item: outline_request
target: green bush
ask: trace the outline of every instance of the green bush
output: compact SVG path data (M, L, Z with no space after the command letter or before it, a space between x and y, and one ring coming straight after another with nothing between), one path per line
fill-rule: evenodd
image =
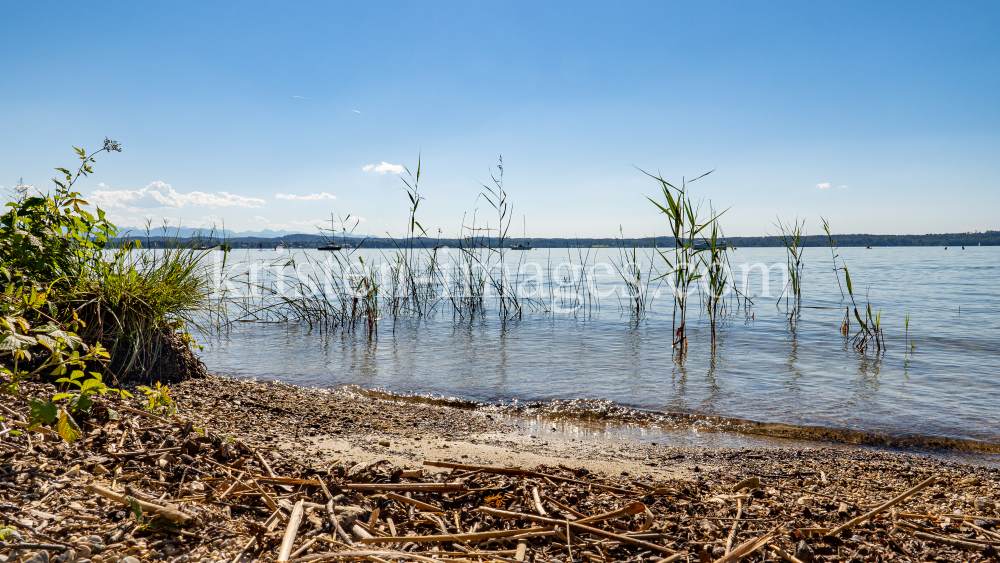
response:
M210 281L201 263L205 253L181 247L145 253L137 245L109 248L119 232L100 209L91 214L80 193L73 190L75 181L92 173L96 153L121 151L119 144L106 138L102 149L90 154L73 147L81 162L75 174L62 167L52 194L18 192L0 219L0 394L17 394L22 381L37 375L52 376L61 389L51 398L30 398L30 426L49 425L70 443L81 433L75 417L87 416L97 396L109 393L130 396L127 392L109 387L104 380L137 371L146 373L158 361L164 343L171 340L196 345L185 327L199 327L213 310Z

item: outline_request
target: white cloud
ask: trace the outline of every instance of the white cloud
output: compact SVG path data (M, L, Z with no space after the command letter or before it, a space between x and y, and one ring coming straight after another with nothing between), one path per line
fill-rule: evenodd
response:
M821 189L827 189L832 185L828 182L826 183L820 183L816 185L816 188Z
M324 192L320 194L311 194L307 196L301 196L290 194L279 193L275 195L275 199L298 200L329 200L336 199L336 196Z
M352 109L351 111L352 111L359 114L361 113L360 111Z
M91 192L90 203L111 208L127 208L131 210L140 207L181 208L187 206L198 206L219 207L232 206L252 208L258 207L266 202L262 199L239 196L223 191L213 194L196 191L187 193L176 192L170 185L160 181L156 181L139 190L95 190ZM102 182L99 187L108 188Z
M262 216L253 216L253 220L266 223L270 223L270 220Z
M849 187L846 185L839 185L838 188L843 188L845 189Z
M383 174L389 173L400 174L406 169L401 165L390 164L384 161L379 165L370 164L363 167L363 171L374 171Z

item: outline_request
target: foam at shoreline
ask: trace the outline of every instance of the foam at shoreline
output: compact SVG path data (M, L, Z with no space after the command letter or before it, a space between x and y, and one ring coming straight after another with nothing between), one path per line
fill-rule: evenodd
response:
M597 432L640 429L652 434L669 436L677 433L691 431L734 434L759 438L918 450L933 450L979 454L1000 454L1000 444L973 440L914 434L897 435L876 433L860 430L756 421L736 418L688 413L669 413L639 409L601 400L558 400L524 403L519 402L487 403L450 397L402 394L380 389L366 389L349 385L338 390L386 400L486 411L514 418L535 419L541 423L556 423L565 422L583 425L586 429Z

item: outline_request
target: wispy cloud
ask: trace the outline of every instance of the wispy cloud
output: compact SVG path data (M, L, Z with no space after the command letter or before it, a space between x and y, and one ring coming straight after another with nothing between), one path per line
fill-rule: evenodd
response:
M381 164L377 165L370 164L363 167L363 171L374 171L383 174L389 173L400 174L405 170L403 166L388 163L384 161Z
M848 189L848 185L839 185L838 188Z
M826 183L820 183L816 185L816 188L821 189L827 189L832 185L828 182Z
M328 193L324 192L320 194L312 194L305 196L301 196L290 194L279 193L275 195L275 199L298 200L329 200L336 199L336 197Z
M351 111L352 111L359 114L361 113L360 111L352 109Z
M94 190L88 199L90 203L111 208L125 208L134 209L139 207L154 208L181 208L187 206L227 207L229 206L255 208L265 203L263 199L240 196L223 191L213 194L197 191L182 193L175 190L168 184L160 181L156 181L139 190ZM100 188L108 188L102 182Z
M310 98L302 96L294 95L293 94L293 98L304 99L308 99Z
M270 220L262 216L257 215L259 216L254 216L253 219L254 220L259 222L270 223Z

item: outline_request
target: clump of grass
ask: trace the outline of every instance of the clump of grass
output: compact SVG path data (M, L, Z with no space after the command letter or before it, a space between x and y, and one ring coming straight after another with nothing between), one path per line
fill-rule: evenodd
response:
M687 185L708 175L711 171L689 181L682 179L681 187L677 187L660 177L641 171L646 175L656 180L660 185L663 203L647 197L667 218L670 234L673 241L673 249L667 252L660 250L652 239L650 242L667 265L668 271L660 277L670 278L674 299L672 323L672 348L682 355L686 353L688 344L687 333L687 315L691 285L700 278L698 259L699 250L696 246L696 238L711 221L704 223L699 220L700 204L693 204L687 193Z
M631 249L625 247L623 231L620 226L621 239L622 243L618 245L619 261L613 264L619 276L623 282L628 296L628 306L622 308L628 311L631 316L637 320L642 320L659 284L652 286L654 279L653 274L655 270L652 263L644 270L642 261L638 255L637 247L633 244Z
M712 208L708 222L709 232L704 238L705 247L701 251L705 274L704 303L710 322L712 351L716 350L717 328L718 321L727 315L728 309L725 297L728 290L733 289L735 295L739 298L739 292L731 282L730 275L731 270L728 259L728 253L731 247L724 239L719 219L723 213L716 214Z
M854 296L853 289L849 272L845 264L842 268L845 274L845 279L849 295L852 301L854 317L858 323L859 329L849 340L854 349L862 354L867 354L869 350L877 353L885 350L884 332L881 323L881 310L874 312L866 294L865 314L864 318L860 315ZM851 307L848 307L842 328L842 333L847 337L851 330Z
M785 223L778 219L774 226L778 229L778 233L771 236L780 242L786 251L786 267L789 279L778 300L778 304L784 297L786 309L789 313L789 318L794 320L801 311L802 301L802 280L804 267L803 254L804 248L805 220L796 218L794 222Z
M86 324L80 334L85 340L100 342L108 349L111 359L108 367L115 376L143 379L152 382L158 361L171 339L180 338L192 346L191 331L210 333L224 311L211 297L213 289L205 260L207 253L183 244L174 244L158 251L143 251L136 242L111 251L110 256L103 254L87 260L75 285L70 302L74 312Z

